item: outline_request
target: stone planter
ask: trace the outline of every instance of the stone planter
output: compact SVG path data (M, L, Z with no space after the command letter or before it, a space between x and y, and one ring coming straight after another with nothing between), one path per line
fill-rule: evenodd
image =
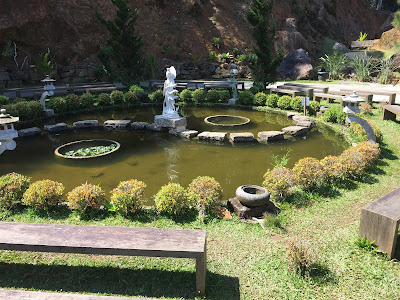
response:
M77 141L65 144L57 148L54 152L58 157L69 159L86 159L95 158L107 155L112 153L116 151L120 148L120 144L117 142L112 140L98 139L92 140L85 140ZM89 156L72 156L64 155L69 151L75 151L79 149L100 146L109 146L113 144L117 146L115 148L107 152L95 155Z
M243 205L252 207L263 206L270 202L270 200L269 202L270 196L269 192L265 189L259 186L255 185L243 185L239 187L238 187L236 191L236 197Z

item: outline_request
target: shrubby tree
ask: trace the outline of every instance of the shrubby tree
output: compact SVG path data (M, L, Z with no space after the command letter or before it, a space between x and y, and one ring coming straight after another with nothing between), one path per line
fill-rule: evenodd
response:
M400 10L399 10L394 13L394 19L392 23L393 26L400 30ZM400 0L397 0L397 1L400 6Z
M247 20L253 28L252 36L255 40L257 45L254 49L257 59L250 63L249 66L251 70L254 81L263 85L264 87L270 83L276 82L278 75L277 69L282 60L283 56L280 52L277 53L274 48L274 38L276 34L276 26L273 18L272 11L274 3L274 0L252 0L250 10L247 11Z
M128 7L126 0L111 0L112 2L117 8L114 21L104 19L104 18L100 13L96 11L96 15L99 20L107 29L110 35L105 45L98 53L98 57L103 64L106 72L110 74L112 77L120 79L124 81L131 81L141 75L142 71L142 64L141 51L143 44L142 37L136 36L134 25L138 17L138 13L137 9L132 10L132 9Z

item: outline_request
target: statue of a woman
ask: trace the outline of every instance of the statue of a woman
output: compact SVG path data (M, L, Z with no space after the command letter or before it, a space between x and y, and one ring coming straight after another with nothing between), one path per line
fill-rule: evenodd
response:
M167 79L164 83L163 93L164 97L163 108L163 116L170 118L179 118L178 111L179 107L175 108L175 99L179 97L174 94L178 91L174 89L176 86L174 80L176 77L176 71L174 67L173 66L169 68L167 68L167 70L166 75Z

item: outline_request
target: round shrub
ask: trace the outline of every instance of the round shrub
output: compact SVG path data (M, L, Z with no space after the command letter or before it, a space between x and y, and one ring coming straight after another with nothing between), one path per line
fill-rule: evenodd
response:
M254 85L249 89L251 93L255 95L256 94L263 91L264 89L263 84L259 84L255 83L256 84L252 84Z
M343 112L343 110L341 106L334 106L329 108L325 111L325 112L322 117L323 120L327 122L337 123L341 124L345 124L345 123L347 116L345 112Z
M32 119L39 118L41 117L43 112L43 108L40 102L38 101L28 101L26 103L30 115L25 117L25 119Z
M55 111L57 113L62 114L68 111L68 107L66 99L63 97L53 97L55 98L50 98L49 107Z
M352 122L349 127L352 132L361 140L363 141L367 140L367 134L363 127L357 123L356 122ZM382 138L383 138L381 130L374 124L369 121L366 121L369 123L373 130L375 134L376 140L378 143L382 142Z
M266 94L262 92L258 92L254 97L254 103L259 106L263 106L266 105L267 97L267 95Z
M24 98L20 97L17 97L13 99L12 102L14 104L20 102L26 102L28 101Z
M180 100L185 102L189 103L193 101L193 98L192 91L188 89L184 89L179 95Z
M284 95L285 96L281 96L278 101L277 104L278 107L284 110L289 110L291 107L290 103L292 99L290 96Z
M358 176L362 174L364 171L368 163L365 157L353 147L346 150L341 154L339 158L344 168L346 178L353 178Z
M30 179L20 174L14 173L10 173L0 177L0 206L7 208L10 208L22 202L23 195L28 188L30 183Z
M322 167L323 177L325 181L331 182L343 179L345 176L345 169L339 157L335 156L327 156L320 161Z
M292 110L299 112L303 111L304 107L302 103L302 98L301 96L297 96L293 98L292 98L290 102L290 106Z
M79 98L78 96L74 94L69 94L71 95L67 95L65 98L68 110L74 110L79 108L80 103Z
M288 194L290 190L296 183L295 177L292 171L289 168L277 166L272 169L273 170L268 170L264 175L264 180L262 185L275 199L280 200L284 199Z
M37 181L31 184L29 188L25 192L23 196L23 204L33 206L36 208L46 208L58 205L62 200L64 190L64 186L60 183L55 181L49 180L40 180L42 181Z
M150 101L153 103L162 103L164 101L164 97L163 92L161 89L159 89L153 92L154 93L149 94Z
M143 93L144 93L144 89L137 85L133 85L129 88L129 92L130 91L136 94Z
M219 93L217 89L211 89L207 91L207 95L206 98L207 102L213 103L217 103L220 99L220 97Z
M10 101L8 97L1 95L0 96L0 106L1 106L5 105L10 104Z
M356 151L362 155L366 161L366 166L372 165L375 161L379 159L380 155L380 149L378 144L371 141L365 141L360 143L353 147L355 151Z
M140 104L140 101L136 93L132 92L133 91L129 91L124 94L124 96L125 102L129 104Z
M80 106L83 108L89 108L93 106L94 102L94 96L90 93L83 93L79 98Z
M101 106L109 106L111 103L111 99L109 94L107 93L102 93L98 95L98 104Z
M116 90L114 92L113 90L110 96L111 102L111 103L116 105L123 104L124 102L124 95L122 91Z
M266 105L270 107L277 107L278 105L279 95L275 94L269 94L267 97L266 101Z
M301 186L307 189L308 188L316 186L322 183L323 175L323 169L321 163L317 159L309 157L304 157L306 158L301 159L294 165L293 170L297 183Z
M207 94L206 93L204 90L205 89L197 89L192 93L193 101L196 103L200 103L205 102Z
M185 189L179 184L175 183L170 183L163 186L154 197L154 204L156 209L158 213L178 214L188 207Z
M254 96L251 92L246 90L247 91L242 91L238 93L238 103L241 105L252 105L254 101Z
M311 115L316 115L316 113L320 111L320 103L317 101L310 101L309 107L308 105L307 108L307 112Z
M111 191L111 203L116 207L117 211L123 214L133 213L142 206L142 202L144 198L144 191L147 186L143 181L132 179L128 181L123 181L119 183L117 187Z
M88 209L99 209L106 203L105 193L100 186L86 183L75 188L67 194L67 201L70 208L75 209L81 212L85 212Z
M219 100L220 98L219 102L229 102L227 101L231 98L230 93L228 90L224 89L220 89L218 90L219 96Z
M204 209L208 207L212 207L218 205L222 199L223 195L223 191L221 185L212 177L204 176L200 176L195 179L192 182L188 187L187 192L187 197L189 202L193 205L197 205L199 209L204 211Z

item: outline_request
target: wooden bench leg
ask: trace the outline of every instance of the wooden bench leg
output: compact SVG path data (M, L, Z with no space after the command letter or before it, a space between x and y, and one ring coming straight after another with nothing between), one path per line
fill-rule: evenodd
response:
M384 109L383 116L383 120L394 120L392 121L396 120L396 114L391 112L386 109Z
M201 295L205 295L206 275L206 269L207 271L206 264L206 246L203 254L196 258L196 287L197 293Z

